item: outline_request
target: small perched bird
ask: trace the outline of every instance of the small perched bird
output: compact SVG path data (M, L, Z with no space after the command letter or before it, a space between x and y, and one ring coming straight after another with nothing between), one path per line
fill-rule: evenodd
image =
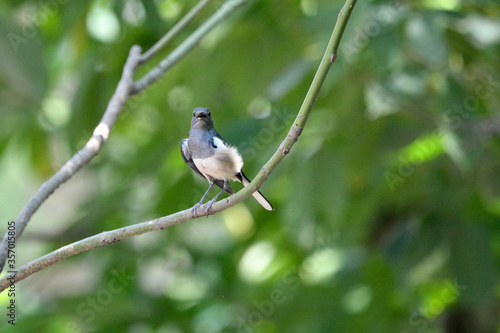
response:
M202 204L205 198L215 184L222 189L213 199L209 201L205 213L209 210L212 205L224 191L230 194L234 194L234 190L229 186L229 180L238 181L245 186L250 183L249 179L244 175L242 170L243 162L242 158L237 149L226 143L215 129L209 108L195 108L193 112L193 116L189 133L189 138L181 141L181 154L186 164L198 175L205 179L209 182L209 188L198 203L194 206L193 211L196 218L196 209ZM275 209L264 196L258 191L252 194L258 202L267 210L271 211Z

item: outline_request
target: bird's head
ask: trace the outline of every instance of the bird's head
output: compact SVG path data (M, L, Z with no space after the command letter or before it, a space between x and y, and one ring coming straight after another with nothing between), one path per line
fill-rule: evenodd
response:
M193 114L191 125L192 128L196 127L199 128L213 128L213 121L211 117L211 113L209 109L200 107L194 109Z

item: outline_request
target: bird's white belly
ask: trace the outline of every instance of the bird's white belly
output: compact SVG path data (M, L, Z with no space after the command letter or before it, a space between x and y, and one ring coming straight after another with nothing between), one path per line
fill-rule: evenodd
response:
M209 177L222 180L227 179L234 179L237 172L233 167L231 163L226 163L212 156L208 158L202 159L193 159L194 163L200 172L208 178Z
M202 159L200 158L193 158L194 164L203 175L208 178L210 177L215 179L224 180L237 180L236 175L240 172L243 165L243 161L236 148L226 145L219 138L213 137L215 146L213 152L213 153L210 157Z

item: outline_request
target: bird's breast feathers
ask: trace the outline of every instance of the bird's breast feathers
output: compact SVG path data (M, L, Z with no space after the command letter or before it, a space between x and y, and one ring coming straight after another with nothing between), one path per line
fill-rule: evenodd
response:
M212 155L206 158L193 158L193 162L203 175L216 179L228 179L237 180L236 174L240 172L243 165L243 161L241 156L235 147L230 146L218 137L212 137L213 143L212 147L214 148Z

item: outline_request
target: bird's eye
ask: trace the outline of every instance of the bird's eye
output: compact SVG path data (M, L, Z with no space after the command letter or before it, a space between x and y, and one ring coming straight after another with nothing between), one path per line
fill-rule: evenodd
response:
M193 112L193 117L195 117L195 112Z

